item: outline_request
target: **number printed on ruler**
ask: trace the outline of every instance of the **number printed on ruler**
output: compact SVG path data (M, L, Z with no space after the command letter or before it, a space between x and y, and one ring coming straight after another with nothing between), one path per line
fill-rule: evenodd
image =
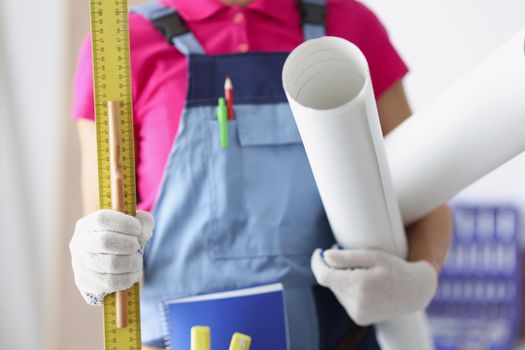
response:
M124 210L126 214L135 216L136 205L134 142L130 66L128 17L127 1L107 0L90 0L91 27L92 41L94 90L97 138L98 175L99 185L99 208L112 208L109 134L108 117L108 101L118 101L120 106L120 141L122 156L123 184L124 194ZM140 350L142 346L141 342L140 319L140 302L139 285L137 284L127 291L128 321L127 327L116 328L116 301L115 293L107 296L104 301L104 342L106 350Z

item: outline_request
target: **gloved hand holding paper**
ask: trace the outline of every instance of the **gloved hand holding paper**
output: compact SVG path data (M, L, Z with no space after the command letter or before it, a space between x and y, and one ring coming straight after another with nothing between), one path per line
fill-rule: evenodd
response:
M331 249L326 251L316 250L312 256L312 270L319 284L331 289L341 304L356 323L365 326L391 319L401 314L413 312L426 308L430 302L437 288L438 277L436 269L427 261L408 262L391 254L376 250Z

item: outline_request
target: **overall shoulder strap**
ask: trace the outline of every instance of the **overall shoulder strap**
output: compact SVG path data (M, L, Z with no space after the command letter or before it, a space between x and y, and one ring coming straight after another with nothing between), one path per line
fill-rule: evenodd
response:
M300 0L300 6L303 29L304 37L305 40L308 40L321 37L326 35L326 0Z
M179 51L185 55L194 54L205 54L204 49L198 41L195 36L187 27L184 21L174 8L165 6L156 2L152 2L132 9L131 12L136 13L141 15L151 22L164 36L170 44L174 45Z

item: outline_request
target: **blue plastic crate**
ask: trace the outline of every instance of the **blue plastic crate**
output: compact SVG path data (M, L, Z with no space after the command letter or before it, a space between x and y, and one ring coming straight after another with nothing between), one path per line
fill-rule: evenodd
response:
M427 311L437 350L509 350L515 348L521 316L520 225L518 210L511 205L486 205L482 206L462 205L453 205L454 229L453 243L446 260L440 279L439 289Z

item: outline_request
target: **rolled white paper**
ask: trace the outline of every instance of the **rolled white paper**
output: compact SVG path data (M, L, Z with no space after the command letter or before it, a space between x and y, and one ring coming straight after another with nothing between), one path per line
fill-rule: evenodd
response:
M393 181L404 223L411 223L445 202L469 185L525 150L525 28L479 65L458 81L424 109L412 116L387 135L385 143Z
M407 251L406 238L388 169L380 126L367 63L363 55L355 45L337 37L326 37L304 43L292 52L285 63L283 71L283 84L309 159L330 224L338 243L347 247L380 249L405 258Z
M382 136L367 62L360 50L346 40L334 37L325 37L303 43L290 54L283 68L283 85L305 147L330 225L339 244L347 248L369 248L380 249L405 258L407 253L407 242L386 159ZM432 348L422 313L416 313L378 325L378 337L383 349L402 350L423 350Z

